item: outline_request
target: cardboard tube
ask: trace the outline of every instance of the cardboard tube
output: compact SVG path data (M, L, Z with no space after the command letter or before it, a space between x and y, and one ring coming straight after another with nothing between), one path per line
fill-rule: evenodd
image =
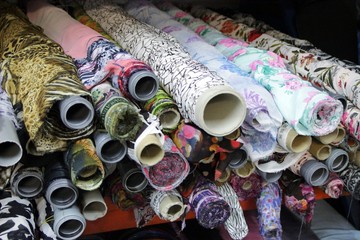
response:
M328 158L330 156L331 152L331 146L323 144L318 141L314 139L313 139L312 143L310 147L309 151L313 156L319 160L324 160Z
M246 103L242 96L230 87L225 85L226 86L216 86L211 88L204 92L198 97L197 101L194 106L195 116L197 125L210 135L220 137L227 135L233 132L240 127L244 120L246 115Z
M333 142L335 142L335 141L338 137L339 132L339 128L336 128L334 131L326 135L322 136L315 136L314 138L316 139L323 144L329 144Z
M335 172L340 172L344 170L348 165L349 161L349 156L347 152L339 148L333 148L329 157L325 160L325 164L326 164L330 171Z
M279 180L282 174L282 171L278 172L264 172L258 169L257 168L257 172L265 181L270 183L275 182Z
M83 191L82 194L82 213L86 220L93 221L94 221L99 218L101 218L105 216L107 212L107 206L105 202L103 197L98 189L91 191Z
M346 135L346 131L344 127L340 126L338 126L337 128L338 132L337 130L338 133L337 136L333 142L331 143L336 145L338 144L344 140Z
M222 173L220 177L220 179L219 177L216 181L220 183L224 183L227 182L231 175L231 170L228 168L226 168Z
M174 221L178 219L183 213L185 209L185 207L182 201L182 199L179 199L179 197L175 195L170 195L166 194L160 203L159 208L160 213L163 218L169 221Z
M158 136L154 134L150 134L145 136L138 142L138 147L134 149L137 159L143 164L150 166L152 166L159 162L164 156L165 152Z
M105 163L115 163L121 161L125 156L127 152L127 146L125 142L122 142L116 139L114 139L105 131L97 130L94 134L94 139L96 148L96 152L100 159Z
M84 128L92 123L94 116L94 109L92 103L86 99L82 97L76 96L71 96L59 102L60 117L65 126L71 129L80 129Z
M178 126L181 119L180 113L175 109L166 109L158 115L159 120L161 125L163 129L173 129L175 130L177 126Z
M23 152L15 127L12 121L5 117L0 117L0 166L5 167L13 166L14 165L18 162L19 162L22 156Z
M277 138L278 143L281 147L290 152L300 153L301 152L308 150L311 144L312 140L310 136L306 136L300 135L287 123L285 122L279 129L278 131Z
M129 92L130 94L135 100L140 101L146 101L154 97L159 88L159 81L156 75L150 71L139 71L132 74L129 80L128 87Z
M124 160L118 163L117 166L118 171L121 178L121 182L125 189L130 192L140 192L147 186L148 182L148 181L142 171L135 162L129 159L124 159Z
M233 172L239 176L243 178L249 177L255 170L255 166L251 161L247 161L244 166L241 166L243 167L237 169L233 169Z
M329 174L329 171L326 165L321 162L318 161L313 159L311 159L307 161L301 166L300 173L301 175L309 185L314 186L320 186L324 184L328 178Z
M76 205L74 205L69 208L63 209L54 209L54 222L53 229L55 233L59 238L67 240L71 240L76 239L80 237L84 231L86 226L86 221L79 209Z
M248 157L246 150L243 149L243 148L239 148L241 149L236 150L237 155L234 155L231 160L228 166L231 169L238 169L242 167L247 163Z
M241 134L241 133L240 129L236 129L235 131L223 137L228 139L231 140L235 140L239 138Z
M27 167L20 163L18 163L12 174L10 181L11 188L14 193L18 196L22 198L27 198L31 199L37 196L42 192L44 183L43 173L40 168L36 167Z
M353 163L359 167L360 167L360 150L354 152L350 152L348 153L349 155L349 160Z

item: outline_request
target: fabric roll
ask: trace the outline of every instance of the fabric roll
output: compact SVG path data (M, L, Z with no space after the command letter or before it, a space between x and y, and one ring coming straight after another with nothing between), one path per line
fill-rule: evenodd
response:
M189 163L176 146L169 136L165 135L165 139L164 148L165 153L163 159L155 165L147 167L142 167L142 171L153 188L160 191L168 191L173 189L179 186L189 173L190 169Z
M344 184L343 180L341 180L338 174L334 172L331 172L328 179L322 187L322 188L325 192L327 194L332 198L336 198L335 199L339 198L342 194L344 186Z
M280 215L282 200L282 191L280 187L278 181L273 183L263 184L260 195L257 199L256 203L258 212L258 218L260 229L260 233L264 239L282 239L282 227L280 219Z
M163 145L164 145L165 138L163 133L160 129L160 122L158 118L150 113L146 111L140 111L141 119L143 123L134 140L126 142L128 146L127 153L129 157L140 165L148 166L152 166L158 163L163 158L165 153Z
M182 197L178 191L173 189L174 190L164 191L154 191L150 196L150 205L153 209L156 214L157 215L162 219L167 220L172 222L176 220L183 215L186 208L186 206L183 202Z
M261 178L258 174L254 173L249 176L245 178L243 178L234 174L230 177L229 182L232 187L236 193L240 201L258 197L260 193L261 187Z
M114 164L115 164L120 161L126 156L127 150L127 146L126 142L120 141L111 137L106 130L98 129L97 129L94 134L93 136L95 144L96 149L96 153L103 163Z
M225 200L229 205L230 207L230 215L228 219L226 220L224 224L225 228L229 234L232 239L242 239L248 234L249 230L247 224L245 220L244 214L240 204L237 196L234 190L231 186L230 184L225 182L225 183L220 186L216 186L219 193Z
M109 78L113 79L113 84L127 97L131 97L139 101L145 101L154 96L159 86L159 83L157 78L146 64L132 57L132 56L104 38L97 32L73 19L67 12L50 4L43 0L33 0L28 2L27 11L27 15L32 23L38 25L44 29L44 33L57 43L61 45L65 53L75 59L75 63L78 68L79 76L86 89L90 89L101 82Z
M104 82L92 88L91 93L94 103L96 112L98 117L105 128L112 137L121 141L134 140L137 133L140 129L142 125L141 117L139 114L140 110L122 95L120 91L113 87L111 85L109 82Z
M54 156L53 161L48 164L45 168L44 173L44 196L49 203L54 207L59 208L67 208L74 204L77 200L79 195L77 187L73 184L71 180L70 173L67 168L64 162L63 162L61 154L58 154L61 156Z
M104 168L102 162L96 154L96 150L92 140L88 138L83 138L85 139L78 140L72 144L64 155L65 162L70 172L71 179L74 185L83 190L90 191L96 189L100 186L103 181L105 174Z
M359 128L360 124L359 119L360 113L360 109L358 108L353 104L349 101L348 102L347 107L342 116L341 122L349 134L353 137L358 140L360 140Z
M138 21L127 14L121 7L113 5L107 0L101 1L85 1L84 6L85 11L107 31L123 47L136 57L145 61L154 71L157 76L159 76L161 85L166 92L174 99L179 108L181 115L186 119L190 120L210 134L216 136L224 136L234 131L242 124L245 114L245 108L242 104L242 97L227 84L223 79L211 72L201 64L194 60L185 52L177 41L169 35L145 24Z
M1 206L0 211L0 219L1 229L0 234L3 239L36 239L36 228L35 223L34 208L30 201L26 199L22 199L16 196L12 196L11 192L7 191L2 191L0 195L0 202Z
M304 136L297 133L289 124L285 122L279 129L278 132L277 137L277 141L280 146L286 150L290 152L299 153L305 151L309 149L312 141L311 136Z
M11 189L14 194L22 198L26 198L31 199L37 197L43 190L44 182L44 178L42 169L38 167L32 166L26 166L19 162L15 167L12 173L10 180Z
M332 151L332 149L330 145L326 144L324 144L313 138L310 147L308 151L317 159L319 160L323 160L327 159L330 155Z
M111 199L114 204L119 208L123 210L127 210L135 208L144 207L147 203L147 198L145 195L145 191L141 192L136 192L138 193L128 191L123 185L122 183L122 179L119 172L119 169L116 169L106 180L108 192L110 193Z
M195 212L196 218L199 224L205 228L212 229L226 222L230 215L230 206L226 201L218 192L216 185L210 181L203 178L199 178L189 198L189 203L192 208Z
M98 188L97 190L87 191L83 191L81 194L81 207L82 207L81 211L85 219L89 221L94 221L105 216L107 212L107 206L101 193Z
M161 88L160 88L154 97L150 99L143 104L143 108L152 114L156 116L159 120L161 129L165 134L169 134L175 130L179 124L182 117L181 116L177 106L173 99Z
M135 193L143 191L148 184L148 180L147 179L141 170L140 166L133 161L127 158L117 164L117 167L119 175L120 176L122 185L126 191L130 192Z
M327 94L320 91L312 87L311 83L302 80L298 77L290 72L283 66L278 66L270 62L257 62L253 60L254 68L252 72L253 77L271 93L277 106L284 118L299 134L306 135L323 135L333 131L340 121L343 110L340 102L332 98ZM195 16L201 15L208 10L199 7L194 7L192 13L196 13ZM293 108L296 111L291 111L287 105L289 103L293 103L297 101L297 106ZM302 105L300 108L298 98L302 96ZM316 124L319 120L325 124ZM237 44L231 44L231 40L228 40L230 46ZM321 128L323 125L327 125L326 129ZM208 29L204 30L205 26L201 28L207 33ZM229 57L230 56L223 51L224 54ZM284 99L286 98L290 98L286 101Z
M347 166L349 162L349 156L347 152L339 148L332 148L330 156L325 160L325 164L326 164L330 171L335 172L340 172L344 170Z
M35 202L37 211L37 215L36 224L39 230L39 238L42 240L56 240L60 239L55 233L53 229L53 219L54 209L50 203L44 198L40 197L36 199L35 198Z
M58 103L66 98L71 96L80 97L90 100L90 94L84 88L78 78L76 68L69 56L65 55L60 46L52 41L43 34L40 29L31 24L21 10L8 3L1 2L1 10L0 14L1 22L3 23L0 36L2 44L0 50L2 63L0 67L2 70L2 88L9 96L13 105L21 103L23 107L23 113L25 126L29 134L30 141L37 153L41 155L47 152L66 150L68 140L72 140L87 136L91 134L95 127L93 122L84 128L80 129L71 129L64 126L59 116L58 109ZM17 39L16 45L13 45L13 39ZM38 76L34 77L35 72Z
M350 163L349 163L348 167L343 171L339 173L340 178L343 180L345 188L345 190L349 192L356 200L360 200L360 168L354 164Z

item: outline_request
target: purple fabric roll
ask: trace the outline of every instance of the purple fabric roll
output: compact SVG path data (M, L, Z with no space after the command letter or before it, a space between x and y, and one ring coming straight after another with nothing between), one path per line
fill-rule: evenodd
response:
M224 199L218 192L215 184L203 178L199 178L189 198L189 202L191 206L194 210L198 221L200 225L206 228L212 229L224 223L229 218L230 214L230 207Z
M255 198L259 196L261 189L261 178L258 174L254 173L252 173L249 177L243 178L235 174L232 174L229 181L231 186L232 186L238 197L240 201L246 200L251 198Z

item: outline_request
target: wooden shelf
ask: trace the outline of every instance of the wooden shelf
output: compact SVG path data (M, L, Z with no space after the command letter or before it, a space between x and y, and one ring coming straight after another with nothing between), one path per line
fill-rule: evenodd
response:
M83 235L87 235L112 231L127 229L132 228L136 228L136 224L133 212L132 210L124 211L120 209L114 204L112 202L110 198L106 195L105 200L108 207L108 212L104 217L99 219L95 221L87 221L87 225ZM255 199L250 199L245 201L240 201L243 210L252 210L256 209L256 203ZM328 198L331 198L319 188L314 188L316 195L317 200ZM147 225L155 225L164 223L168 222L156 217ZM192 211L187 214L186 219L194 219L196 214Z

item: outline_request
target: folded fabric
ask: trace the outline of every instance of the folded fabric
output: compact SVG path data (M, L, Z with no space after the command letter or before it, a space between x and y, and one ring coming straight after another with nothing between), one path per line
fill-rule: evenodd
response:
M86 92L78 78L76 68L71 58L64 54L60 46L52 41L43 34L40 29L31 24L21 10L10 4L1 1L0 19L3 24L0 36L2 44L0 49L1 61L2 88L6 91L10 98L13 105L21 103L23 107L23 113L25 126L29 134L31 145L38 154L43 154L46 152L65 150L67 146L67 140L74 140L91 134L94 129L94 122L81 129L72 129L65 127L60 118L56 104L70 96L83 97L90 100L90 93ZM15 43L13 39L17 39Z
M132 97L137 100L141 101L146 100L154 96L159 86L157 77L153 73L150 67L141 61L137 60L131 55L103 37L99 33L75 20L65 11L50 4L43 0L33 0L28 2L27 15L32 23L40 26L44 29L44 33L56 42L60 44L66 53L75 59L75 63L78 68L79 76L82 82L87 89L91 89L92 87L108 78L112 79L114 85L127 97Z
M229 183L225 182L225 183L219 186L217 186L217 189L219 193L225 200L229 205L230 207L230 215L228 219L226 220L224 224L225 228L233 240L234 239L242 239L248 234L249 230L246 222L245 219L243 211L239 202L239 200L234 190Z
M199 224L205 228L212 229L226 222L230 215L230 206L225 200L218 192L216 185L210 181L203 178L199 178L196 183L189 198L189 203L192 208L195 212L196 218Z
M109 82L103 82L92 88L91 93L95 107L96 113L98 117L102 124L108 132L110 136L121 141L134 140L137 133L143 125L140 114L139 115L140 110L132 103L123 96L120 91L113 87L111 85Z
M84 6L85 11L107 31L123 47L136 57L140 58L150 65L160 79L161 85L166 92L175 100L183 117L190 120L210 134L216 136L223 136L231 133L240 126L243 121L242 117L245 110L242 104L242 97L231 88L223 79L211 72L201 64L191 58L189 54L185 52L177 41L169 35L155 28L140 22L127 14L123 9L115 4L111 5L111 1L104 0L102 1L85 1Z
M148 180L151 186L157 190L164 191L168 191L173 189L179 186L189 173L190 169L189 163L176 146L171 139L171 138L165 135L165 139L164 148L165 154L162 160L156 164L152 166L142 167L142 171Z
M280 215L282 199L282 191L278 183L278 182L263 184L260 195L257 199L256 203L258 212L258 219L260 227L260 233L264 239L282 239L282 227L280 219Z
M35 223L34 210L33 206L30 201L26 199L22 199L16 196L12 196L11 191L0 191L0 222L1 226L0 231L0 235L4 239L35 239L36 235L35 230L36 232Z

